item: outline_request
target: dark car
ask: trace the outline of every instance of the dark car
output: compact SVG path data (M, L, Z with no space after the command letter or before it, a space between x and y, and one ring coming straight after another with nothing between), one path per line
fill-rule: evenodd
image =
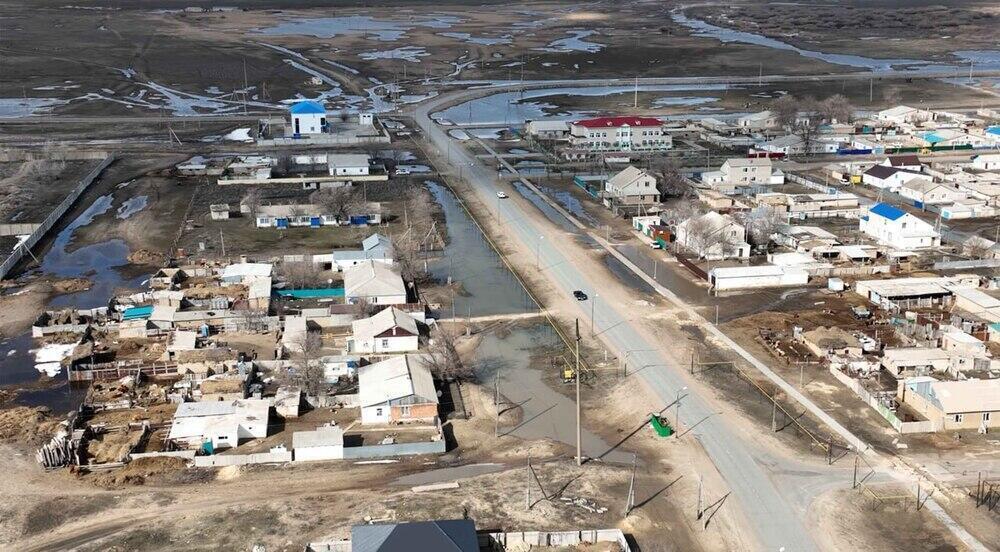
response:
M575 290L573 293L574 297L579 301L584 301L588 299L588 298L587 294L580 290Z

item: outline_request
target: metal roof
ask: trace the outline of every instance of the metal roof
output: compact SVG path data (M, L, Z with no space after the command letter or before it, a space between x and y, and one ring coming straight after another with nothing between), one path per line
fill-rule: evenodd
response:
M352 552L480 552L474 521L470 520L438 520L434 521L379 525L355 525L351 530Z
M902 217L907 213L893 206L886 203L879 203L871 208L870 212L890 220L896 220Z
M293 114L326 114L326 109L318 102L306 100L308 101L300 101L293 104L288 110Z

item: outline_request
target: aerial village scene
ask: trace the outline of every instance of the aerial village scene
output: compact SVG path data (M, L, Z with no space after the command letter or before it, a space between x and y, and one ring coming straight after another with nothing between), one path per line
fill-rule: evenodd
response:
M0 0L0 456L0 551L198 550L344 552L1000 551L1000 4L980 0L772 2L401 0L42 0Z

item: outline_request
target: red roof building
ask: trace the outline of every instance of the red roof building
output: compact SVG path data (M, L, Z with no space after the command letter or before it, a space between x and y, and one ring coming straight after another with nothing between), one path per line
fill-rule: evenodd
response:
M665 130L663 121L654 117L630 116L620 116L616 117L602 117L577 121L570 125L569 141L573 150L593 153L597 152L656 151L666 150L672 147L672 138Z
M627 126L634 127L661 127L664 123L660 120L653 117L629 116L620 116L618 117L602 117L578 121L574 124L587 128L615 128Z

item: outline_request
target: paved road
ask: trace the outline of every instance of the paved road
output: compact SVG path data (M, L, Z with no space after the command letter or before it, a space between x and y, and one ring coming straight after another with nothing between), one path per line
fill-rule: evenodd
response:
M692 434L698 439L729 486L744 515L750 520L762 549L798 551L817 549L805 526L801 509L797 508L777 489L770 473L755 457L756 451L745 435L740 435L699 396L684 390L681 412L681 427L694 427ZM451 147L452 165L462 166L465 179L473 186L485 204L497 206L501 220L507 221L508 233L531 249L538 247L548 278L568 295L575 289L583 289L593 295L597 292L582 268L575 265L552 240L537 240L542 231L521 209L518 202L496 200L496 173L492 167L485 167L463 147ZM654 344L646 341L634 325L619 309L625 306L597 300L595 307L595 317L606 341L626 356L628 365L645 367L638 372L665 406L671 404L686 386L684 369L662 355ZM449 138L444 130L430 120L429 115L450 100L446 96L415 107L413 116L427 139L441 151L448 150Z

